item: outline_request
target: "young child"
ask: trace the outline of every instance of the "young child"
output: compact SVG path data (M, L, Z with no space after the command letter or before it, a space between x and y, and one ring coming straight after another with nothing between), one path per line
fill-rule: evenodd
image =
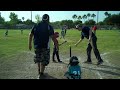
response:
M59 49L58 51L56 47L54 43L53 53L52 58L53 62L57 62L55 60L55 54L56 54L58 62L61 62L63 61L60 61L59 54ZM55 37L57 44L58 42L57 38L59 37L59 33L57 32L54 33L54 39ZM58 45L59 47L59 44Z
M6 30L5 35L6 36L8 36L8 30Z
M65 35L66 35L67 31L68 26L67 28L66 24L64 27L65 31Z
M70 59L69 63L68 70L65 74L65 77L68 79L81 79L81 68L79 64L78 58L76 56L72 56Z
M23 34L23 29L21 29L21 34Z
M61 30L61 35L60 40L62 37L65 41L65 27L63 26Z

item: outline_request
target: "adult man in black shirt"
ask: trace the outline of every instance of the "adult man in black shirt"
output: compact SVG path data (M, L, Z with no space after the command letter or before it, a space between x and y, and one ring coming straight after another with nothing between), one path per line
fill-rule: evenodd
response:
M87 53L87 61L84 62L87 63L92 63L91 58L91 53L92 47L94 52L94 53L98 61L97 65L98 65L103 63L103 59L102 61L98 48L97 50L97 46L96 41L97 43L97 38L93 32L91 31L93 30L86 26L81 27L83 26L78 25L77 24L76 29L80 30L78 31L82 30L81 32L81 36L80 40L74 45L77 46L84 38L85 36L87 38L89 43L88 42Z
M33 27L29 36L29 50L33 49L32 48L32 38L34 42L35 55L34 60L36 64L37 62L38 66L38 71L39 77L37 78L42 78L44 75L45 65L46 67L49 63L50 57L50 44L51 38L55 44L57 49L58 49L58 45L55 40L54 35L54 31L53 27L49 24L49 16L48 14L44 14L42 18L42 21Z

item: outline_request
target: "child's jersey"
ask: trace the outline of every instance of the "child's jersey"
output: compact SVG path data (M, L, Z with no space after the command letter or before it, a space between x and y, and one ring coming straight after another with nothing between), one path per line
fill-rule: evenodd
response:
M69 68L67 74L69 74L70 78L73 79L80 79L81 77L81 67L78 65L74 66L69 66Z
M59 44L57 39L55 37L55 41L58 45ZM54 47L56 47L55 44L54 42Z

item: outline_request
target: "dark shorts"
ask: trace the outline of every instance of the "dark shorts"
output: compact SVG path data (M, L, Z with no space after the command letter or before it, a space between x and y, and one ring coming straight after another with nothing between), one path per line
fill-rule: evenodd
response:
M49 64L50 58L50 50L48 49L35 49L35 53L34 60L35 63L41 63L46 66Z

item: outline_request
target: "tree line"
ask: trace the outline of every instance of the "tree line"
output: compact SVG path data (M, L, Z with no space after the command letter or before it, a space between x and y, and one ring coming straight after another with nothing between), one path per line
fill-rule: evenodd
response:
M62 25L67 25L69 29L70 28L74 28L75 26L75 25L79 24L84 25L82 24L87 25L96 25L94 24L101 25L113 25L120 26L120 12L119 14L115 14L111 15L110 13L106 12L103 14L106 16L104 20L97 23L94 19L97 15L88 13L89 14L85 14L82 16L74 14L73 16L70 16L74 19L72 20L65 20L53 22L50 22L51 25L55 28L61 28ZM4 27L8 28L12 28L16 25L19 24L32 25L32 26L37 23L41 21L41 19L40 15L36 14L38 15L35 16L36 22L33 22L33 21L29 19L25 20L25 19L23 16L22 19L18 19L18 15L13 12L11 12L9 16L10 20L11 21L5 21L5 18L3 17L1 17L1 12L0 15L0 25L2 25ZM81 21L83 20L84 22Z

